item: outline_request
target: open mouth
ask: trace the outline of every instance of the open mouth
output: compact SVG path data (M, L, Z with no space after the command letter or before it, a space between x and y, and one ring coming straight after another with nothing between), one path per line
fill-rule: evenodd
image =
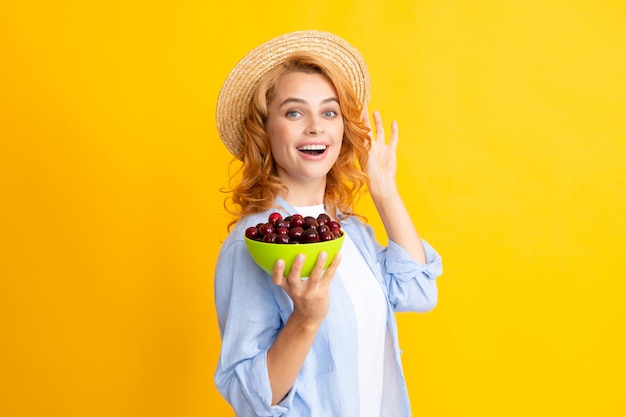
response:
M320 155L325 152L328 147L327 145L319 144L311 144L309 145L305 145L297 148L298 151L305 153L309 155Z

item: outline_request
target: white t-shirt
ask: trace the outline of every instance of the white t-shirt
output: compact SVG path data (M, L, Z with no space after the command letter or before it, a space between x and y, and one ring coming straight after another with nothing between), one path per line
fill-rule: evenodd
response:
M385 355L393 355L392 350L385 350L387 311L387 302L382 289L378 281L347 232L341 249L342 259L337 271L337 275L334 279L340 278L351 299L357 320L359 385L360 401L360 417L379 417L381 413L381 403L382 399L385 362L390 365L393 361L385 361ZM325 211L323 205L305 207L293 207L304 216L316 216Z

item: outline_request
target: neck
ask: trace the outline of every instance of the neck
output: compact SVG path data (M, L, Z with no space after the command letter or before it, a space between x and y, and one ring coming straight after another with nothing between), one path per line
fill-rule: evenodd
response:
M326 182L324 177L323 181L319 181L293 184L284 184L287 186L287 190L281 195L290 205L302 207L324 204L324 201Z

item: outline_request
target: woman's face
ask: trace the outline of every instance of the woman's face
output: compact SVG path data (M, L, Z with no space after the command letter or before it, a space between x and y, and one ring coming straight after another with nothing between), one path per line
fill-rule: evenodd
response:
M338 158L341 148L344 131L344 124L336 92L331 82L324 75L295 72L284 75L278 83L276 94L268 109L267 131L269 135L272 152L279 176L287 187L295 185L316 182L325 183L326 176Z

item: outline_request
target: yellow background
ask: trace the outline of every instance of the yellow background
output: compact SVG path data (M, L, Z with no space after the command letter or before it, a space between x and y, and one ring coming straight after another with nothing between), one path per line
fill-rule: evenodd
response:
M438 308L426 315L402 314L399 319L406 374L416 416L613 416L626 414L626 323L625 224L626 202L626 3L620 0L416 1L215 2L192 0L174 2L113 0L109 2L6 0L0 4L0 416L232 416L212 383L220 344L212 295L212 271L227 222L219 189L227 184L229 155L217 137L214 115L217 93L229 70L248 49L283 32L311 28L333 31L359 47L368 62L373 82L372 109L380 109L387 123L397 118L400 130L399 183L421 233L445 258ZM369 201L360 206L386 241Z

